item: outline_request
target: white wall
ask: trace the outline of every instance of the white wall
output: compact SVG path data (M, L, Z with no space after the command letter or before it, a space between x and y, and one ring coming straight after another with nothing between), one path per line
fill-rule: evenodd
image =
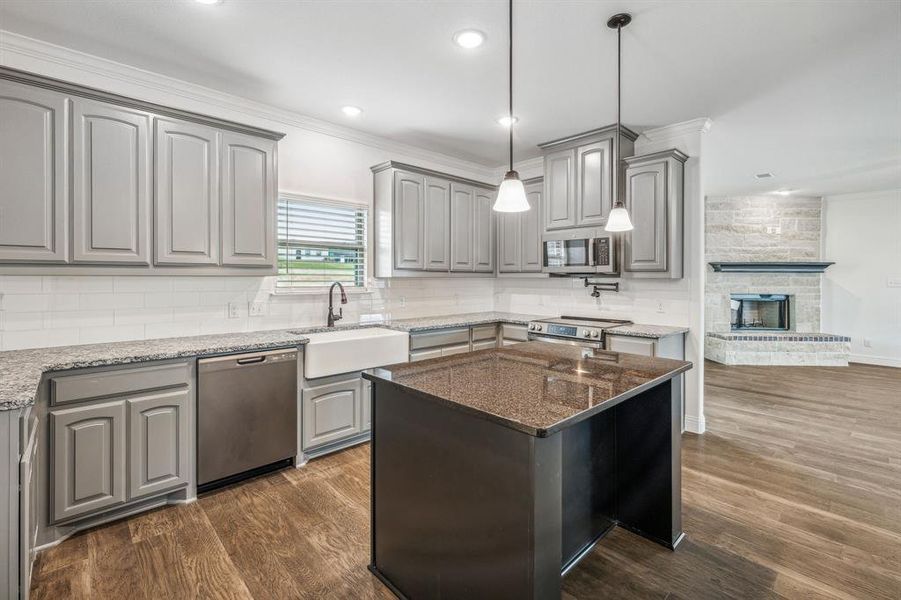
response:
M880 192L825 197L824 209L823 259L837 263L826 270L822 291L822 327L825 332L851 336L851 361L901 367L901 189Z
M71 276L16 275L0 277L0 350L20 348L277 328L325 323L326 295L273 295L274 277L243 277ZM372 205L371 166L392 159L484 181L492 181L494 169L381 138L96 57L0 31L0 64L166 105L287 133L279 145L279 188L284 191ZM407 317L493 309L493 284L490 279L454 280L451 294L446 280L375 282L370 294L352 294L344 319ZM264 303L265 316L248 317L248 302ZM228 318L228 303L238 305L238 317Z

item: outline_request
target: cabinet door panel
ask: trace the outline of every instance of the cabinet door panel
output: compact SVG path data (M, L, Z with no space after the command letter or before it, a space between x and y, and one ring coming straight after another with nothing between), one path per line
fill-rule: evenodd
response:
M303 401L303 450L351 437L361 432L360 381L358 377L344 381L304 389L302 393Z
M565 150L548 154L545 158L545 193L543 198L545 206L545 229L549 230L575 226L576 222L575 207L575 150Z
M526 195L531 208L521 215L520 240L520 258L521 272L540 272L542 268L541 241L541 223L542 195L543 183L537 183L526 186Z
M643 355L651 357L656 356L656 350L657 342L655 339L643 338L635 338L624 336L617 336L608 336L606 340L606 349L615 352L619 352Z
M396 171L395 175L394 202L394 226L395 268L400 269L422 270L425 265L424 247L425 205L425 178L421 175L400 171Z
M0 80L0 262L33 262L62 263L67 261L67 233L68 179L67 164L68 101L64 95Z
M474 203L473 217L475 221L475 232L473 254L474 270L478 272L494 272L495 266L496 245L495 240L495 215L492 209L494 198L493 193L483 190L476 190Z
M150 210L151 181L149 176L150 144L150 116L144 113L88 100L76 99L73 106L74 135L73 148L73 177L74 185L73 204L74 262L92 262L149 264L150 240Z
M577 221L579 226L603 225L606 221L612 206L612 172L611 167L612 145L613 139L598 142L580 147L577 153L578 158Z
M221 150L220 155L222 204L222 264L238 266L268 266L272 264L275 248L274 234L276 191L275 170L276 142L225 131L221 136Z
M156 119L155 172L155 196L156 264L219 264L219 188L218 133L212 128L184 122Z
M625 236L625 271L662 272L667 270L667 243L666 162L659 162L627 170L626 202L635 228Z
M128 444L130 473L128 496L129 500L187 485L189 479L190 443L189 420L190 390L183 389L128 399L129 427L129 439Z
M447 271L450 267L450 182L432 177L426 179L425 231L424 235L425 251L425 266L426 270Z
M94 512L124 502L126 466L125 457L125 401L100 404L50 412L52 450L53 520L58 521Z
M498 272L521 272L521 255L522 247L520 239L522 214L518 213L502 213L497 216L498 230Z
M472 271L474 267L473 244L473 218L475 199L475 193L472 187L460 184L452 184L451 189L451 271Z

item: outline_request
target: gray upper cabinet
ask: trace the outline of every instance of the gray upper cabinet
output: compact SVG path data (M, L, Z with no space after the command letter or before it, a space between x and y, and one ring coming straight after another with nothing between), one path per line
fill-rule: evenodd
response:
M543 205L542 200L543 183L541 178L524 182L526 194L530 210L520 213L498 213L497 218L497 230L498 248L497 253L498 273L540 272L542 267L541 252L542 212Z
M397 171L394 175L395 186L394 205L394 246L395 252L394 265L395 269L411 269L422 270L425 265L425 247L423 238L425 222L426 202L425 177L419 174L402 171Z
M128 399L128 441L129 473L128 496L130 500L188 485L191 452L189 447L191 443L189 411L192 397L189 388L154 393Z
M635 228L624 236L624 271L634 277L681 279L683 270L683 174L686 155L676 149L647 155L627 158L625 184L626 204Z
M577 220L575 212L575 150L569 149L548 154L545 158L545 230L551 230L576 226Z
M180 121L156 119L155 169L154 173L156 246L155 264L166 265L214 265L219 263L219 132L211 127Z
M277 191L276 170L277 145L275 141L232 132L222 132L220 141L222 253L221 264L232 266L270 266L274 264L275 241L275 209Z
M496 253L495 242L496 218L492 208L495 198L493 193L486 190L477 188L475 192L473 210L474 231L473 246L473 270L477 272L486 272L493 273L495 269L495 259Z
M451 187L451 271L473 271L475 262L474 255L474 228L473 224L475 201L475 191L472 186L454 183Z
M0 196L0 262L10 263L21 262L62 263L67 262L67 213L69 184L67 147L69 101L64 94L0 80Z
M52 518L55 523L125 502L126 491L125 400L52 411L50 415L52 462L51 482L52 486Z
M496 260L495 217L491 208L494 198L493 188L485 184L462 178L396 162L387 162L372 167L374 188L372 229L374 244L374 273L377 278L434 276L451 273L494 273Z
M602 128L538 145L545 151L544 162L545 182L543 200L545 208L544 231L548 231L578 227L596 227L605 225L617 193L614 175L616 169L614 153L616 126ZM620 157L632 156L637 134L626 128L622 128L620 138ZM622 173L622 164L618 168Z
M543 205L543 184L541 180L525 182L526 196L531 208L526 212L521 214L520 230L521 260L521 271L526 272L542 272L542 255L541 240L542 228L541 217Z
M426 177L425 210L425 229L424 233L425 255L425 270L448 271L450 267L450 189L451 185L448 181L434 177Z
M613 138L609 138L577 148L577 174L576 213L579 226L604 225L613 205L613 193L611 160L613 152Z
M150 159L151 155L150 118L148 113L77 98L73 101L73 262L104 263L149 264L151 237L150 202L151 198Z

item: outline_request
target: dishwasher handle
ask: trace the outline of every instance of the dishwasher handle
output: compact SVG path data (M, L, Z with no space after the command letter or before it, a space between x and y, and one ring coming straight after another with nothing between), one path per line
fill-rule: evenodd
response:
M263 362L267 359L265 355L260 355L256 356L236 359L236 363L239 365L254 364Z

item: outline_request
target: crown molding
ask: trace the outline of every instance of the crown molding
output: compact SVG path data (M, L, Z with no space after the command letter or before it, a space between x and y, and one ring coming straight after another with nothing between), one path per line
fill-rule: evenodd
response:
M694 119L646 130L639 134L650 141L657 141L666 140L693 134L702 134L708 132L712 126L712 120L704 117Z
M289 126L383 150L393 154L401 154L435 162L447 167L461 170L490 179L494 170L493 166L453 156L392 140L372 134L199 85L8 31L0 28L0 65L57 77L52 66L60 67L95 76L130 86L136 86L159 93L208 106L213 113L216 109L232 111L252 118ZM49 66L52 73L46 73ZM109 92L120 93L117 89Z

